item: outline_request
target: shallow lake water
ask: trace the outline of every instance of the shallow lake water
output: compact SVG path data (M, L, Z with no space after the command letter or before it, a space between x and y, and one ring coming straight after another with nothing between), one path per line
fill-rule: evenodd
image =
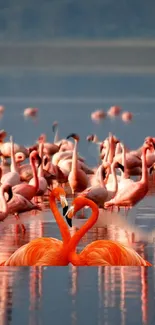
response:
M81 140L79 151L86 159L88 165L93 166L97 165L98 159L98 152L95 144L88 144L85 137L89 134L96 133L100 139L104 139L110 131L119 137L130 148L136 149L142 144L145 137L154 134L155 119L154 108L155 103L154 88L155 76L147 74L141 75L133 74L91 74L81 73L69 75L43 72L38 68L37 72L22 73L22 69L0 75L2 86L0 90L1 101L6 107L6 112L0 123L0 128L4 128L9 134L14 134L14 140L18 143L29 145L33 144L40 134L46 132L49 141L53 141L52 124L54 120L58 120L60 125L59 131L61 137L65 137L72 132L79 132ZM155 268L133 267L74 267L70 265L66 267L19 267L0 267L0 325L7 324L15 325L19 323L24 325L49 324L61 324L84 325L82 324L129 325L154 324L155 314L154 308L155 300ZM124 212L113 214L101 211L98 222L81 241L78 248L80 250L93 240L100 239L114 239L130 245L144 257L155 265L155 196L153 190L146 198L130 211L128 216L124 217ZM9 217L0 227L0 258L1 262L19 247L36 237L45 236L60 238L60 232L47 205L42 212L24 214L21 218L27 229L25 236L15 234L15 222L13 217ZM133 123L125 124L118 118L114 120L108 119L99 124L94 124L90 118L91 112L98 108L108 109L113 104L120 105L123 109L133 111ZM36 121L24 120L23 109L29 106L39 107L39 115ZM71 231L73 234L86 220L79 215L74 219ZM85 219L90 212L85 209Z

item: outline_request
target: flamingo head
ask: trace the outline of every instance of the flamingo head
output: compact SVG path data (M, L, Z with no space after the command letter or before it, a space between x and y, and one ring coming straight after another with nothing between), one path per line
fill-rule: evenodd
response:
M95 135L93 133L92 135L88 135L86 139L88 142L93 142Z
M155 148L155 143L154 138L150 137L146 137L144 141L144 146L143 144L144 147L148 146L150 148L147 148L151 151L149 152L154 152Z
M30 161L35 162L37 166L37 168L41 165L42 161L42 160L37 151L35 150L33 150L30 154Z
M53 121L52 128L53 132L55 132L58 126L58 122L56 120L54 123Z
M72 219L75 214L85 206L90 206L89 201L90 203L95 205L95 203L85 197L81 196L76 197L73 201L72 204L65 214L64 215L69 226L72 227Z
M68 135L66 139L72 138L77 141L81 140L80 139L79 135L74 133L72 133Z
M59 201L60 201L61 205L63 209L63 215L65 215L68 210L68 203L66 199L66 194L63 188L59 187L55 188L51 191L50 196L50 200L54 199L53 198L53 197Z
M8 202L12 199L13 195L12 188L9 184L6 184L1 186L4 186L4 193L7 193L8 194L8 198L7 198L6 202Z
M18 152L16 153L15 154L15 160L18 164L18 162L22 162L26 159L26 155L22 152Z
M44 143L46 140L46 134L41 134L38 139L38 143Z

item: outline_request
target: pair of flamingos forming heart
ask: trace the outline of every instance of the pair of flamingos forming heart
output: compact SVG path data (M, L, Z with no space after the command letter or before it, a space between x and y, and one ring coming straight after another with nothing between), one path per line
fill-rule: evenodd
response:
M115 265L124 266L151 266L151 264L145 260L136 252L131 248L110 240L98 240L91 243L85 247L81 253L77 254L76 251L76 247L80 240L90 228L94 225L98 218L99 211L97 205L92 201L84 197L80 196L74 199L70 208L68 208L65 191L61 188L56 188L50 192L50 206L61 233L62 241L55 238L38 238L33 240L29 243L24 245L18 249L4 262L0 264L2 266L65 266L71 263L76 266L117 266ZM72 227L72 218L76 212L83 208L84 206L88 206L92 209L92 213L90 217L82 227L71 237L68 226L59 211L56 204L56 199L61 202L63 209L63 213L66 217L68 224Z

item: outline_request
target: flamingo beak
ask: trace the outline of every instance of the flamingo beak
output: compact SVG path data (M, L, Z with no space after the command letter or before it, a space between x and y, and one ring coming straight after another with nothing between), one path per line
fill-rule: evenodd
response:
M67 213L68 209L68 203L65 196L64 195L60 195L60 202L62 206L63 210L63 216Z
M69 134L66 138L66 139L73 138L75 140L79 141L79 136L77 134L73 133Z
M150 169L149 174L150 172L150 176L151 175L154 169L154 166L151 166Z
M66 219L67 222L70 227L72 227L72 218L74 214L75 210L74 212L74 206L71 206L68 210L65 215Z
M122 164L118 163L117 164L117 168L121 169L124 173L124 166Z

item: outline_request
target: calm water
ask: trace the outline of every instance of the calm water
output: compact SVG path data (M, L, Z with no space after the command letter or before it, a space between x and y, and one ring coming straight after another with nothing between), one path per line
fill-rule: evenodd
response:
M41 71L25 73L20 69L0 75L1 83L0 95L1 101L6 107L6 112L0 123L0 128L8 130L8 135L13 134L16 142L28 145L33 144L41 132L46 132L49 141L53 141L52 126L53 120L58 120L60 125L60 136L65 137L71 132L79 132L81 138L80 153L86 157L88 165L93 166L97 163L97 150L94 144L88 144L85 139L88 134L95 132L101 139L107 136L109 131L113 132L131 148L136 148L142 144L145 136L154 135L155 116L154 111L155 100L154 91L155 75L137 75L133 73L128 75L114 74L89 74L81 73L69 75L58 73L53 74ZM155 316L154 308L155 298L155 267L147 269L138 267L130 268L125 267L103 268L78 268L70 266L62 268L0 268L0 324L8 324L15 325L19 323L24 325L51 324L51 321L57 324L63 323L76 325L91 324L139 325L144 324L154 325ZM126 218L121 214L112 214L100 212L100 216L98 222L81 241L78 248L80 250L93 240L100 239L114 239L130 245L140 254L151 262L155 263L155 205L154 194L152 193L133 209ZM2 261L23 244L28 242L35 237L44 236L60 237L59 231L52 215L47 206L44 212L23 215L21 218L27 229L25 236L19 235L15 237L15 220L10 216L0 228L0 261ZM90 118L90 114L94 109L101 108L107 109L114 104L121 105L123 109L132 111L134 115L133 122L128 125L123 124L119 118L112 121L107 119L102 124L94 124ZM37 121L24 120L23 109L29 106L39 107L39 115ZM86 221L79 216L74 220L72 234ZM89 212L85 209L85 218Z

